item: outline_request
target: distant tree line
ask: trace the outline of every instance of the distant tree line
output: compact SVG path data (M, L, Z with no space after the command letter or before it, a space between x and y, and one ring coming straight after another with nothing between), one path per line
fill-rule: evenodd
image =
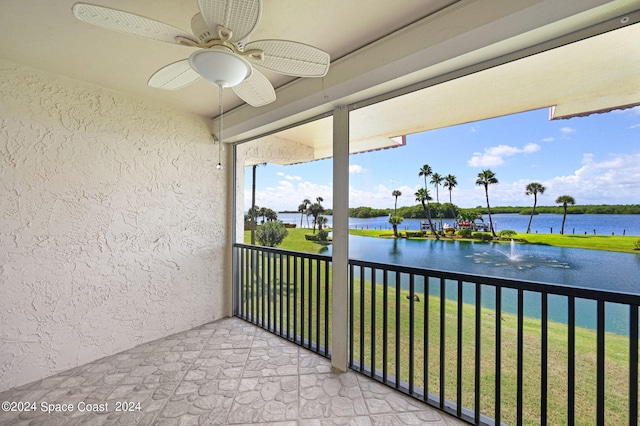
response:
M601 205L574 205L568 208L567 214L640 214L640 204L622 205L609 205L603 204ZM519 206L503 206L499 207L491 207L492 213L514 213L527 215L531 213L531 208ZM538 206L534 209L537 213L558 214L563 214L563 206ZM486 213L486 208L478 206L476 209L484 214Z
M371 207L361 206L363 207L349 208L349 216L353 218L368 218L388 216L395 213L393 208L383 209L376 209ZM433 215L439 217L435 213L440 210L443 219L452 219L457 217L460 209L454 204L449 203L437 204L434 203L431 207L435 214ZM426 213L420 204L413 206L406 206L397 208L396 214L405 218L426 218L427 214Z
M640 214L640 204L633 204L631 205L575 205L568 208L567 214ZM349 209L349 216L353 218L368 218L389 216L395 212L393 208L380 209L364 206ZM421 205L420 204L413 206L397 207L397 214L405 218L426 218L426 214ZM527 215L531 214L531 207L515 206L503 206L493 207L492 205L491 210L492 214L502 214L511 213ZM457 216L461 210L456 204L444 203L439 206L444 219L453 219L452 212ZM556 206L536 206L536 213L555 214L563 214L563 207L560 205ZM487 214L487 208L482 206L478 206L474 208L464 210L473 210L480 214ZM437 205L431 207L435 209Z

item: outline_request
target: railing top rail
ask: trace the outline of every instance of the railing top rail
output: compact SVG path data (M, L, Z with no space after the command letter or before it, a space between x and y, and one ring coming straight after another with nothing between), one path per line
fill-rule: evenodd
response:
M349 259L349 265L359 266L408 274L489 285L503 288L520 289L527 291L596 300L601 300L609 302L640 306L640 295L636 294L586 288L573 286L530 281L469 274L422 268L401 265L380 263L353 259ZM248 249L277 254L281 254L331 262L331 256L287 250L262 246L256 246L248 244L234 243L233 247Z
M564 285L538 282L469 274L391 264L349 259L351 265L416 275L489 285L503 288L520 289L527 291L596 300L600 300L628 305L640 305L640 295L636 294L616 292Z

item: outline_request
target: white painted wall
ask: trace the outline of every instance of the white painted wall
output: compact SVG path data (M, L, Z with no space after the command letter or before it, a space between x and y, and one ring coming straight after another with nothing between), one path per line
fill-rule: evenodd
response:
M217 171L218 153L210 137L210 126L204 118L173 111L169 108L34 69L0 60L0 392L155 339L188 329L229 314L227 230L229 223L226 171Z

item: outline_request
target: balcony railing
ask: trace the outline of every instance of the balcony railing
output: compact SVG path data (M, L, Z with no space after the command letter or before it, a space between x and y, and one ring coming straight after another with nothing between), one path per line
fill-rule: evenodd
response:
M349 260L349 364L350 368L473 424L637 424L638 404L638 311L640 296L514 280L477 276L355 260ZM237 244L234 249L238 268L235 279L236 315L310 349L329 357L331 337L331 257Z
M330 308L331 304L330 281L331 257L241 244L234 244L234 254L238 267L234 281L235 303L234 314L254 324L326 357L330 357L331 330L330 325Z

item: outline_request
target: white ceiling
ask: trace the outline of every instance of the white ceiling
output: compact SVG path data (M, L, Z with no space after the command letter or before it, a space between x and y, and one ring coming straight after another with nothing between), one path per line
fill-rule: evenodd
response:
M95 84L102 87L165 103L181 110L212 117L218 114L218 89L202 80L178 91L166 91L146 86L149 77L161 67L188 57L195 49L111 31L76 20L70 8L77 0L0 0L0 26L2 33L0 40L0 57L19 63ZM368 0L264 0L261 21L251 39L289 39L316 46L330 53L331 59L335 60L444 7L457 0L422 0L376 1L375 6ZM172 25L190 33L190 22L193 15L198 12L197 0L86 0L85 2L130 12ZM293 79L276 73L264 72L277 88ZM243 103L228 89L225 94L225 108L232 108Z
M389 137L542 106L556 106L556 114L563 115L640 102L638 53L640 0L386 0L263 0L263 16L251 40L270 38L291 39L316 46L329 52L332 60L330 72L321 79L297 79L264 72L277 89L277 101L261 108L247 106L229 90L225 91L225 138L228 143L246 140L328 112L339 105L354 105L410 85L457 73L486 62L501 62L510 55L517 57L545 43L555 47L557 37L580 38L595 31L616 30L602 43L592 44L548 56L538 55L520 62L485 71L354 112L352 121L360 123L357 138L372 148L384 146ZM147 80L159 67L186 58L194 49L105 30L76 20L70 10L76 0L0 0L0 58L52 72L141 98L163 103L178 110L214 118L218 113L218 89L202 80L174 92L147 87ZM190 19L198 11L196 0L87 0L92 3L142 15L189 31ZM316 159L328 148L327 125L310 124L306 129L291 130L285 135L317 148ZM415 113L430 103L432 109L428 115ZM511 93L499 103L495 103L497 93ZM460 94L465 96L464 109L459 104Z

